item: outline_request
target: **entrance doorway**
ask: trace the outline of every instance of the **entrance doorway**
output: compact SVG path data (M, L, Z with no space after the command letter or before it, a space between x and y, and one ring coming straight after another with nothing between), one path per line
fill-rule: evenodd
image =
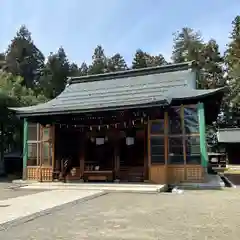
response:
M59 172L60 174L59 178L63 178L63 175L67 175L69 179L79 179L80 177L80 163L81 145L81 141L82 135L77 129L71 128L65 128L61 127L58 125L56 125L55 132L55 167L54 172ZM71 174L71 169L75 169L75 171L74 175ZM68 169L66 173L66 168Z
M119 176L121 181L138 182L142 182L144 179L144 158L145 154L144 150L145 148L144 143L145 145L144 136L145 138L145 133L144 129L135 129L135 130L131 132L131 134L126 133L125 136L120 139L120 150L119 148L120 162L119 167L120 172Z
M114 155L113 147L111 143L112 142L106 141L104 137L103 140L102 140L97 140L101 138L97 138L91 137L92 138L86 140L85 159L85 170L88 171L95 171L93 170L100 171L108 171L113 170L114 166L113 167L114 163L113 159ZM99 141L99 145L98 142L98 141Z
M86 137L85 148L84 172L83 177L84 181L113 181L114 177L114 143L110 140L107 132L89 132Z

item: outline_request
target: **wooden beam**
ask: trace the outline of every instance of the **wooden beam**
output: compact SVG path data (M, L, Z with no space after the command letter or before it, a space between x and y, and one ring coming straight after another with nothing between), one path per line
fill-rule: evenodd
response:
M169 126L169 122L168 113L166 110L164 113L164 149L165 161L165 165L169 164L168 163L168 142Z
M151 147L150 143L151 137L150 133L151 131L150 132L151 128L151 123L152 122L148 121L147 128L147 139L148 155L148 178L150 181L151 177Z
M81 134L80 147L80 159L79 157L80 165L80 178L84 177L83 176L83 175L85 168L85 161L86 145L87 145L86 142L86 134L82 133L79 134Z
M72 114L50 115L45 116L29 117L30 122L38 122L42 124L43 125L57 123L74 124L91 125L97 124L101 125L101 123L104 124L109 124L126 121L133 120L144 118L144 120L151 119L160 119L164 111L164 107L150 107L152 108L148 108L137 110L137 109L121 111L110 111L90 113Z
M148 171L149 173L148 164L148 125L144 125L144 180L149 180Z
M51 151L52 159L52 167L53 171L55 171L55 167L56 165L55 160L56 162L55 155L55 126L54 124L51 128L51 145L52 145L51 149L52 153Z

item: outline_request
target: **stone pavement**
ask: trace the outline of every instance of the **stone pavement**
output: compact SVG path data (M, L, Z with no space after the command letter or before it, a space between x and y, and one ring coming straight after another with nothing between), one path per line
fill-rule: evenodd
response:
M240 193L239 189L231 189L229 188L224 191L209 190L197 191L184 191L184 194L179 194L165 193L161 194L115 193L110 193L94 199L74 204L68 204L56 211L52 211L48 214L0 232L0 239L3 240L62 240L146 240L191 240L239 240L240 232Z
M52 210L55 208L71 203L87 200L105 194L101 191L97 191L91 190L93 191L61 190L55 190L51 191L48 191L20 197L12 198L5 200L0 201L0 231L13 225L31 220L37 217L47 214L47 211Z

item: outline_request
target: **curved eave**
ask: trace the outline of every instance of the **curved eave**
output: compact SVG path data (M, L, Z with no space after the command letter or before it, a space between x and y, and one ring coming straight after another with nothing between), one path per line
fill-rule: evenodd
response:
M32 112L28 110L26 112L26 108L9 108L14 111L15 111L18 116L22 118L25 117L34 117L39 116L56 115L69 114L80 113L88 113L106 111L122 110L129 109L146 108L158 106L164 107L169 105L170 104L170 100L165 99L159 100L150 100L150 99L147 101L142 101L141 103L137 104L125 105L121 105L117 106L100 108L84 109L73 109L69 110L51 111L46 112L41 111L37 112Z
M52 106L52 105L54 101L55 103L56 99L52 99L54 100L51 100L45 103L43 103L36 105L24 107L9 107L8 109L16 113L17 115L17 116L21 117L23 115L27 115L25 116L32 115L30 114L34 111L42 112L40 111L45 108L47 106Z
M181 101L182 100L199 100L203 99L207 97L211 97L212 96L213 98L219 94L220 92L223 96L224 94L228 88L224 87L215 89L192 89L188 88L184 87L186 88L179 88L171 92L173 102L175 100Z
M224 87L223 88L202 90L192 89L191 89L187 92L183 91L177 95L173 99L173 103L174 105L185 104L196 104L197 102L201 102L204 104L205 116L205 120L206 124L211 124L215 121L217 120L218 114L219 114L222 101L224 95L228 90L228 88ZM186 94L184 96L180 96L184 94Z
M74 105L69 106L65 107L62 101L58 101L58 97L45 103L34 106L25 107L17 108L8 108L16 112L19 117L26 117L35 116L68 114L77 113L84 113L106 111L121 110L126 109L143 108L147 108L157 106L165 106L176 103L187 103L192 102L203 101L210 98L219 98L219 93L221 100L227 88L223 88L204 90L192 89L188 87L180 87L176 89L170 89L163 95L139 97L140 96L130 96L126 99L117 99L113 101L109 102L107 101L100 103L93 102L90 100L78 106Z

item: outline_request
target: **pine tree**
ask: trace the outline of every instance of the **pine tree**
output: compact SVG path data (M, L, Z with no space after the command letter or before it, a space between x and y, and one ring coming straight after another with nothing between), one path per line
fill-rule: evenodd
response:
M67 78L70 74L70 69L69 62L65 53L64 49L61 47L56 54L51 53L48 59L42 75L40 79L40 87L43 91L46 97L50 98L50 99L55 97L62 92L65 87L67 80Z
M223 61L224 60L220 53L219 48L219 46L214 39L212 39L206 43L203 48L201 54L201 58L199 64L199 68L200 66L202 77L201 75L201 80L202 80L199 84L199 88L208 89L212 89L225 86L226 82L226 79L224 78Z
M150 55L151 54L147 54L145 55L147 67L153 67L160 66L168 64L167 63L165 59L162 54L160 54L156 56Z
M147 64L146 53L141 50L142 49L138 49L135 54L134 58L132 62L132 69L146 68L147 66Z
M234 20L232 22L232 31L230 37L230 44L228 44L228 48L225 54L225 59L229 69L231 69L235 66L240 64L240 15L238 16L236 16Z
M72 62L69 66L69 76L71 77L75 77L80 75L80 70L77 64L73 63Z
M172 58L175 63L190 61L195 61L195 66L199 71L199 75L197 84L197 88L205 89L221 87L225 85L225 81L223 67L223 58L220 53L218 45L214 39L209 40L207 43L204 43L200 33L196 32L192 29L188 28L184 28L179 32L175 33L175 36L173 49Z
M173 47L172 60L176 63L191 61L194 61L199 62L201 58L201 52L204 46L201 34L199 32L195 32L193 29L189 28L184 28L180 31L175 33L174 36L174 43Z
M231 90L229 96L228 100L233 109L236 108L237 110L240 106L240 98L239 94L240 90L240 16L236 16L232 23L232 30L230 38L230 43L227 50L225 54L225 61L227 66L229 85Z
M88 73L91 74L101 74L107 72L107 59L105 55L104 50L101 45L98 45L95 49L92 58L92 63L89 67Z
M135 69L150 67L154 67L163 65L167 64L167 63L162 54L157 55L155 56L150 54L146 52L141 51L143 50L138 49L135 54L134 58L132 62L132 68Z
M80 75L83 76L87 75L89 71L89 68L85 62L83 62L80 67L79 72L80 70Z
M110 72L123 71L128 69L127 65L123 57L124 56L122 56L118 53L112 56L112 57L108 59L107 68L108 72Z
M19 30L9 46L6 55L6 69L13 74L22 76L24 80L23 83L25 86L33 88L37 84L40 74L41 70L44 66L44 57L40 50L36 47L31 38L31 34L25 26L21 26L20 30Z
M6 61L5 54L4 53L0 53L0 70L6 70Z

